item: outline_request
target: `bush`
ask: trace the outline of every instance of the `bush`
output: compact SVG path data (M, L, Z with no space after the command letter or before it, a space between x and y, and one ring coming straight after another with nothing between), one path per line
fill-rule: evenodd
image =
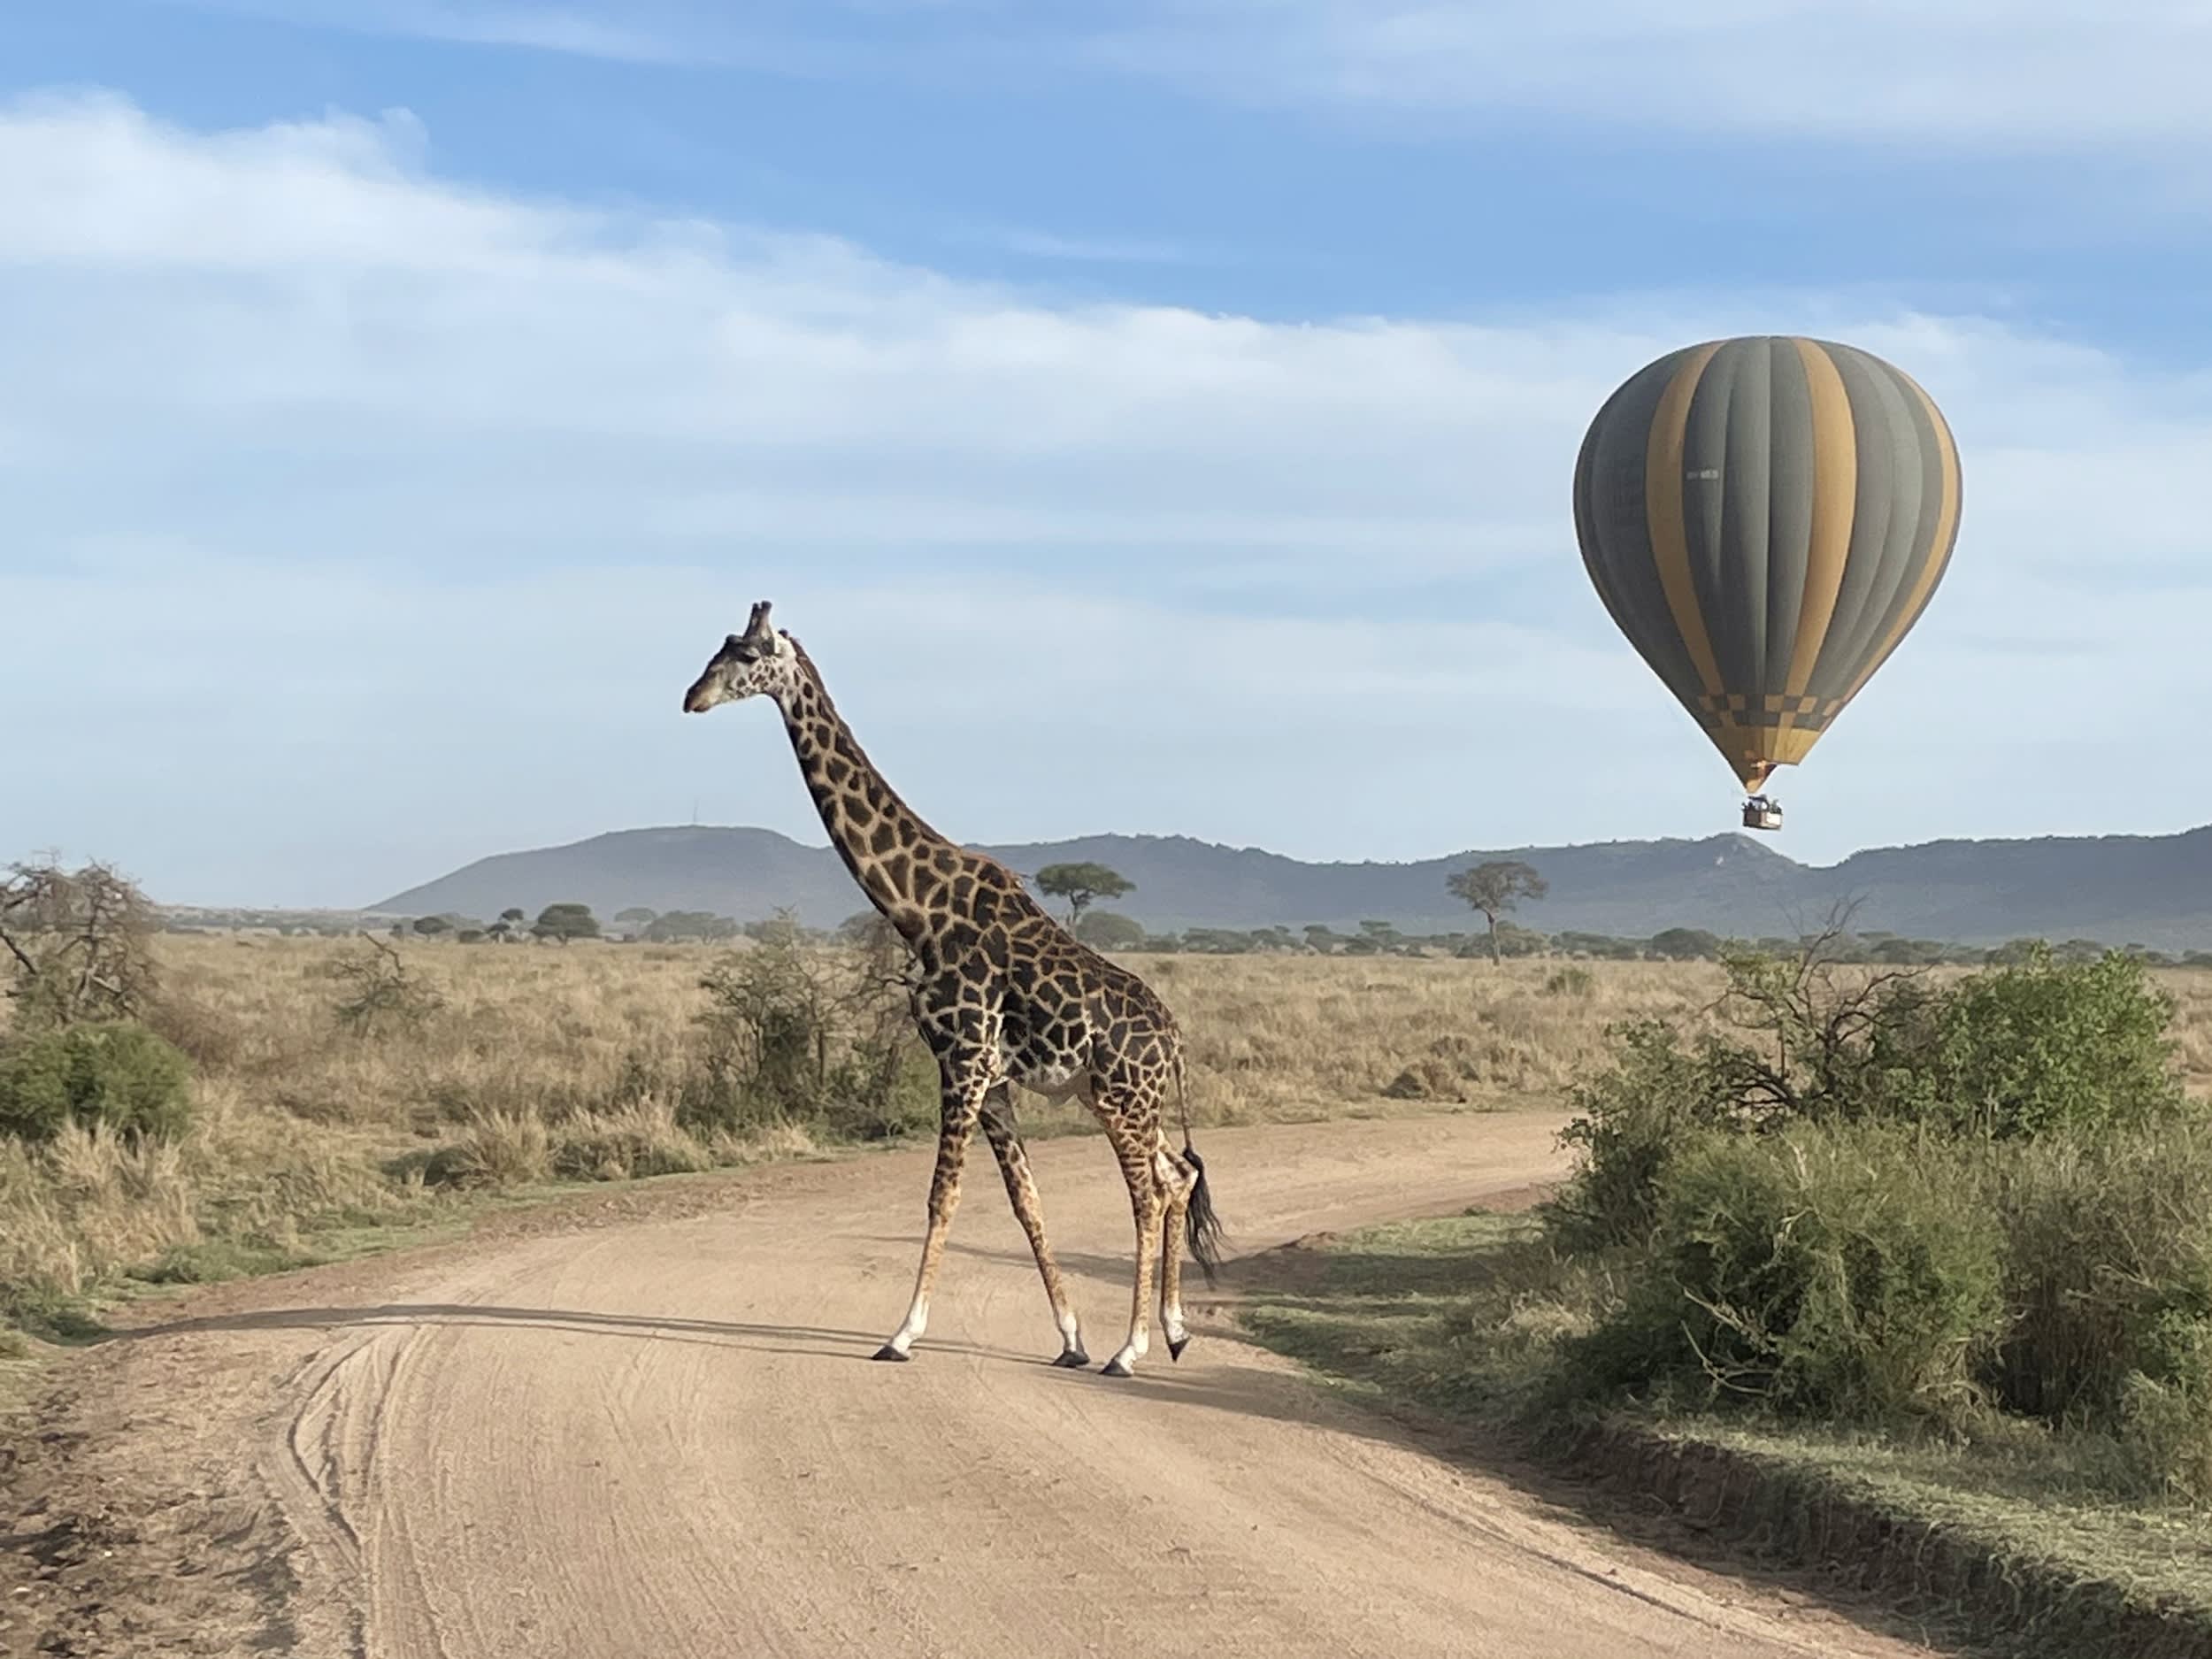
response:
M1708 1132L1678 1148L1660 1180L1650 1243L1628 1269L1622 1310L1584 1343L1595 1379L1717 1405L1754 1403L1781 1415L1858 1422L1904 1417L1955 1423L1978 1402L1978 1375L2003 1333L2002 1233L1993 1215L1958 1201L1957 1152L1935 1156L1921 1138L1887 1126L1801 1127L1754 1139Z
M190 1121L190 1064L179 1049L142 1025L128 1021L88 1022L30 1033L0 1048L0 1133L32 1141L50 1141L67 1125L106 1128L127 1135L172 1139L182 1135Z
M940 1094L935 1064L914 1033L901 974L905 949L895 934L878 929L857 946L842 949L810 945L787 917L762 927L757 947L718 964L702 981L710 1002L702 1018L705 1054L680 1089L676 1119L692 1133L746 1132L772 1124L809 1123L847 1139L879 1139L935 1125Z
M2069 1459L2107 1486L2212 1504L2212 1118L2185 1100L2166 1035L2173 1008L2137 959L2029 947L1947 987L1919 972L1729 951L1721 1032L1688 1042L1666 1024L1645 1023L1615 1033L1608 1065L1576 1081L1566 1142L1579 1150L1578 1168L1546 1217L1554 1240L1616 1281L1612 1314L1563 1354L1563 1387L1643 1391L1656 1403L1753 1404L1783 1417L1995 1427L1998 1411L2067 1437Z
M509 1113L494 1110L475 1114L454 1140L427 1155L419 1164L423 1179L428 1185L493 1189L535 1184L546 1180L551 1172L549 1130L541 1119L527 1112Z
M1687 1048L1671 1026L1652 1021L1616 1032L1609 1064L1571 1086L1576 1114L1562 1138L1582 1153L1580 1165L1551 1211L1570 1243L1613 1244L1642 1237L1654 1217L1656 1182L1678 1140L1694 1132L1770 1133L1802 1124L1904 1123L1950 1136L2016 1138L2158 1121L2180 1112L2185 1098L2164 1033L2174 1009L2140 964L2116 952L2091 961L2061 962L2039 948L2018 964L1985 971L1940 988L1916 970L1860 971L1824 960L1820 941L1794 963L1746 950L1724 953L1728 985L1717 1010L1727 1029Z
M2005 1230L2009 1329L1989 1369L1991 1391L2003 1406L2055 1426L2109 1435L2122 1442L2134 1482L2201 1502L2212 1501L2212 1127L2200 1121L2001 1148L1984 1201Z
M1576 1114L1561 1133L1561 1141L1580 1154L1577 1171L1548 1207L1548 1220L1567 1248L1602 1248L1647 1237L1656 1217L1659 1178L1673 1151L1698 1132L1737 1126L1730 1079L1737 1068L1735 1050L1710 1037L1694 1049L1685 1049L1679 1034L1664 1021L1646 1020L1615 1028L1613 1060L1606 1068L1574 1081L1568 1092Z
M365 1034L383 1029L414 1030L445 1006L444 995L412 970L401 952L383 941L364 934L365 951L332 959L321 971L342 984L345 991L332 1009L339 1025Z
M157 926L151 907L136 885L107 865L91 862L73 873L52 861L13 864L0 872L0 972L6 975L5 993L15 1007L18 1027L67 1025L80 1021L138 1019L156 1000L157 979L150 947Z
M583 1114L561 1125L552 1156L553 1172L572 1179L620 1179L699 1171L712 1168L712 1156L680 1125L672 1110L657 1101L642 1098L616 1111Z
M2145 964L2116 951L2086 962L2061 962L2039 944L2021 963L1968 977L1937 1005L1920 1093L1931 1112L1948 1118L1955 1126L2004 1137L2042 1135L2061 1128L2083 1130L2149 1121L2173 1114L2185 1099L2166 1033L2175 1012L2173 1000L2151 980Z

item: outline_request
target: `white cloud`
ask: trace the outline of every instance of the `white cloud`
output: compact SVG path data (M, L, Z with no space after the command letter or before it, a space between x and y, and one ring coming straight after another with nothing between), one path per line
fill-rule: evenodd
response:
M1175 77L1255 97L1402 111L1421 107L1489 115L1571 115L1608 126L1809 135L1854 144L1906 140L2038 150L2212 136L2212 108L2201 95L2200 68L2212 42L2212 19L2195 0L2151 0L2118 10L2098 0L1588 0L1578 5L1503 7L1483 0L1158 0L1125 27L1102 27L1094 50L1115 67Z
M2033 152L2202 142L2212 136L2212 104L2200 91L2212 23L2200 0L1586 0L1578 5L1507 6L1492 0L1105 0L1041 10L1007 0L771 0L732 12L695 0L536 7L493 0L187 0L183 3L364 30L641 62L753 67L803 75L1002 75L1087 68L1167 80L1237 99L1371 112L1395 121L1418 111L1494 119L1531 116L1717 134L1780 134L1873 146L1905 142Z
M718 634L764 595L815 652L869 747L923 811L956 834L995 841L1116 828L1182 832L1314 856L1409 856L1472 845L1709 831L1727 824L1727 776L1605 621L1575 558L1564 497L1582 425L1617 380L1665 348L1718 332L1798 326L1852 339L1907 365L1950 412L1968 459L1968 526L1955 569L1925 623L1789 787L1794 853L1832 856L1861 841L2097 825L2162 829L2212 817L2212 787L2177 776L2150 801L2078 803L2083 782L2162 776L2174 745L2164 726L2212 696L2196 481L2212 473L2212 396L2200 365L2147 367L1976 319L1856 312L1838 302L1613 301L1486 322L1345 319L1289 326L1156 306L1065 305L885 263L846 245L715 225L649 222L466 189L438 176L427 137L404 115L198 134L157 125L121 101L42 101L0 112L0 480L12 510L0 562L0 704L42 710L11 743L0 851L56 844L120 857L177 896L363 901L488 850L688 815L810 831L804 799L765 718L687 723L674 700Z
M1025 258L1081 264L1128 265L1180 265L1192 263L1197 256L1191 250L1174 243L1153 240L1068 235L1041 230L1016 227L951 232L954 240L995 248Z
M674 65L692 61L693 50L678 37L637 26L634 8L487 4L480 0L376 0L370 5L353 0L166 0L167 4L280 22L447 42L454 44L510 47L628 63Z

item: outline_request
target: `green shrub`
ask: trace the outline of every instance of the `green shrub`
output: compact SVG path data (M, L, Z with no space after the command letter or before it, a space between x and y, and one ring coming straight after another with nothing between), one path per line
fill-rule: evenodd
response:
M886 929L866 934L857 948L840 949L810 945L787 917L760 927L755 948L719 962L701 982L710 999L701 1018L701 1056L677 1089L676 1120L692 1133L745 1133L779 1123L803 1123L849 1139L879 1139L934 1125L940 1102L936 1067L914 1032L900 974L905 947Z
M1689 1135L1736 1125L1731 1077L1738 1065L1735 1053L1717 1039L1708 1039L1694 1049L1686 1049L1678 1033L1664 1021L1645 1020L1615 1029L1611 1064L1573 1082L1569 1094L1577 1113L1560 1135L1563 1142L1581 1155L1577 1171L1548 1207L1548 1218L1567 1248L1601 1248L1639 1240L1648 1235L1656 1214L1658 1180L1671 1154Z
M1670 1025L1650 1021L1616 1033L1607 1064L1570 1087L1576 1115L1562 1138L1582 1155L1578 1171L1550 1212L1565 1244L1616 1244L1643 1237L1653 1219L1656 1184L1681 1136L1711 1129L1753 1134L1803 1124L1907 1123L1944 1134L2023 1138L2172 1118L2185 1103L2166 1033L2174 1006L2138 963L2119 953L2062 962L2039 947L2019 962L1939 987L1918 973L1845 970L1811 952L1791 963L1751 951L1724 953L1728 987L1717 1009L1727 1028L1687 1048Z
M2023 962L1968 977L1943 995L1934 1012L1919 1094L1930 1111L1965 1127L2002 1137L2039 1136L2058 1130L2147 1122L2174 1113L2185 1098L2166 1033L2175 1012L2173 1000L2151 980L2145 964L2116 951L2090 961L2062 962L2039 945Z
M1755 1404L1779 1415L1857 1422L1903 1417L1956 1422L1978 1402L1977 1376L2004 1331L2001 1229L1993 1215L1959 1201L1956 1148L1939 1148L1893 1126L1798 1127L1755 1139L1708 1132L1678 1146L1657 1183L1657 1208L1648 1247L1626 1265L1622 1310L1578 1347L1593 1379L1710 1405Z
M108 1020L34 1032L0 1047L0 1133L34 1141L49 1141L66 1125L103 1125L119 1133L172 1139L181 1135L190 1122L190 1064L178 1048L142 1025Z
M1991 1392L2005 1408L2059 1427L2112 1436L2124 1445L2138 1484L2212 1502L2212 1128L2200 1120L1994 1148L1984 1202L2006 1233L2006 1294L2011 1311L2008 1333L1989 1365Z

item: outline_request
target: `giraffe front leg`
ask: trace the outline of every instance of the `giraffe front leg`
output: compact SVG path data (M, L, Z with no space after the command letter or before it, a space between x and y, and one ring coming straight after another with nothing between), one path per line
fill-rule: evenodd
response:
M1164 1201L1149 1145L1141 1145L1126 1131L1110 1130L1131 1192L1136 1238L1136 1264L1130 1328L1124 1345L1102 1369L1104 1375L1123 1378L1133 1377L1135 1365L1148 1350L1148 1315Z
M1011 1206L1031 1244L1062 1340L1062 1352L1053 1364L1064 1368L1079 1368L1089 1363L1078 1322L1046 1237L1040 1203L1013 1115L1009 1088L1002 1083L994 1088L982 1107L981 1124L998 1161Z
M962 1164L988 1084L988 1075L979 1068L956 1068L944 1064L940 1140L928 1202L928 1224L912 1300L902 1325L873 1356L878 1361L909 1361L912 1345L926 1331L930 1297L957 1201Z

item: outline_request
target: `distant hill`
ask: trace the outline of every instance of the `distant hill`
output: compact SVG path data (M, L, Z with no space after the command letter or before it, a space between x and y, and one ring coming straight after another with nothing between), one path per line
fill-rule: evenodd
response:
M1856 927L1963 943L1993 943L2016 937L2082 938L2170 950L2212 948L2212 826L2170 836L1947 841L1862 852L1832 867L1802 865L1746 835L1465 852L1410 864L1314 864L1179 837L1099 835L1057 842L980 848L1023 873L1055 862L1102 861L1134 881L1135 890L1115 906L1154 931L1321 923L1348 931L1371 918L1420 933L1467 928L1471 915L1444 891L1448 874L1486 857L1522 857L1550 881L1549 897L1524 908L1517 919L1536 929L1640 937L1676 926L1740 936L1789 935L1817 924L1838 899L1859 899ZM866 904L833 852L761 829L692 826L617 831L572 844L490 856L369 907L386 913L492 916L508 907L580 900L605 918L626 907L708 911L747 921L789 906L809 926L831 926Z

